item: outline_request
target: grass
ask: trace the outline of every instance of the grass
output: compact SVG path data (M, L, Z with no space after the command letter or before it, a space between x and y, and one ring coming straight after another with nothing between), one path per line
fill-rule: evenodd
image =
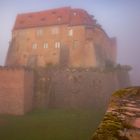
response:
M0 139L3 140L90 140L93 133L103 116L104 111L102 110L48 110L44 111L35 111L28 114L24 116L8 116L2 115L0 116L0 120L3 120L4 122L0 124Z

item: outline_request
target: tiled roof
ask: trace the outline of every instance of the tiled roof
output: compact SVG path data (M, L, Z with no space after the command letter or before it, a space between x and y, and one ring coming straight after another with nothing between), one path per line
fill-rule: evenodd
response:
M69 7L62 7L64 8L60 8L48 10L44 11L28 13L23 14L19 14L16 19L16 21L13 29L15 30L18 29L29 28L34 27L47 26L56 25L67 24L71 26L78 25L94 25L95 21L93 18L93 16L89 15L85 10L81 9L73 9Z

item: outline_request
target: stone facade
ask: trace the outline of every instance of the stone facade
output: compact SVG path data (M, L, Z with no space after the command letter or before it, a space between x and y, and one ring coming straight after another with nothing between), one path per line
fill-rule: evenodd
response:
M104 66L108 61L116 64L116 40L108 37L104 30L98 25L91 15L88 14L85 10L81 9L63 8L58 9L54 9L46 11L18 15L12 33L12 39L10 44L8 53L6 61L6 65L14 65L37 66L45 66L50 64L53 65L66 65L72 67L97 67Z
M0 67L0 114L5 114L22 115L29 111L33 108L33 87L33 75L32 71L28 70L25 68L18 67L14 68L4 67Z

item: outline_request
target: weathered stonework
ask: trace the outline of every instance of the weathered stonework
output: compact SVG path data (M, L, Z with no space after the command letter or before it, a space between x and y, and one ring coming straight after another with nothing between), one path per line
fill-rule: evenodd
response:
M0 67L0 114L9 114L18 115L22 115L27 112L31 110L33 106L33 85L33 72L25 68L17 67Z
M111 71L107 70L107 71L91 69L85 69L81 68L77 69L73 68L63 68L65 69L57 68L46 69L39 70L36 78L35 97L35 103L37 107L50 108L94 108L95 106L99 106L103 104L106 105L113 91L120 88L130 86L129 80L125 77L120 77L119 75L123 72L125 71L121 70L115 70ZM125 85L120 82L122 79L125 84Z

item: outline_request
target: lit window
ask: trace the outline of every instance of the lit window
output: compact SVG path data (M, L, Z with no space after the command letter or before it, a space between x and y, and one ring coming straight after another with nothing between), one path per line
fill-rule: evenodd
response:
M44 48L48 48L48 43L44 43L44 47L43 45Z
M33 43L32 48L35 49L37 48L37 44L35 43Z
M55 48L60 48L60 42L56 42L55 44Z
M37 29L37 36L42 36L43 34L43 30L41 29Z
M57 27L53 27L52 30L52 34L58 34L59 32L59 28Z
M73 36L73 30L71 28L68 33L69 36Z

